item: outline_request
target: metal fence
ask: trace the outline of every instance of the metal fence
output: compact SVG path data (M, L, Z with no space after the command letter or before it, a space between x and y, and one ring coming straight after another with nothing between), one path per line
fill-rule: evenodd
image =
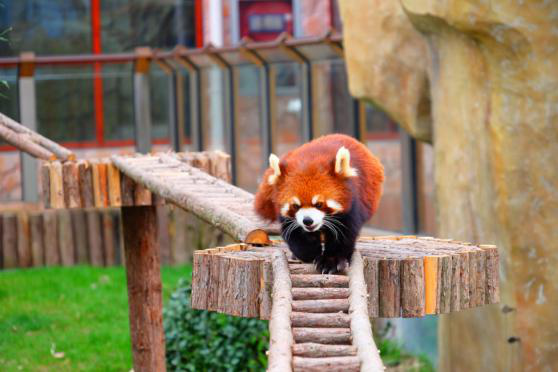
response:
M399 158L392 164L384 162L389 171L393 168L392 180L398 178L398 184L386 188L387 198L393 193L393 204L375 226L410 233L418 232L420 228L419 193L416 144L406 133L397 130L395 124L380 111L365 103L351 98L348 92L341 35L331 32L322 37L294 39L285 33L273 42L253 42L246 40L233 47L189 49L179 46L168 52L139 47L133 53L35 57L32 53L24 53L18 57L0 59L0 72L16 68L18 113L20 121L27 126L48 135L36 125L40 107L37 98L37 69L87 67L92 81L92 100L80 99L94 108L87 111L95 117L93 140L86 144L68 141L67 147L117 147L128 142L107 140L107 134L111 129L103 126L103 99L109 99L103 87L104 69L120 65L132 67L130 103L133 108L132 129L136 151L149 152L153 143L168 142L169 147L178 151L186 149L197 151L220 148L232 154L233 182L254 192L259 177L267 165L267 158L271 152L282 153L320 135L332 132L342 132L353 136L364 142L385 141L396 144ZM23 184L36 184L32 174L35 168L27 159L22 165L30 170L22 170ZM115 116L114 128L126 126L121 116ZM387 227L381 223L396 214L398 220ZM110 108L123 103L109 101L104 110ZM154 141L154 134L162 133L162 141ZM63 124L52 122L51 127Z

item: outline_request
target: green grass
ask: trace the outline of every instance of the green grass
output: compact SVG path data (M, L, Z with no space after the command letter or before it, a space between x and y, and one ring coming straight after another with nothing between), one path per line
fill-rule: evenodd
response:
M0 273L0 371L130 371L132 367L129 331L125 271L121 267L107 268L74 267L70 268L47 268L4 271ZM163 289L165 301L175 288L179 278L191 275L191 267L164 267L162 271ZM63 357L57 358L52 353L63 352Z

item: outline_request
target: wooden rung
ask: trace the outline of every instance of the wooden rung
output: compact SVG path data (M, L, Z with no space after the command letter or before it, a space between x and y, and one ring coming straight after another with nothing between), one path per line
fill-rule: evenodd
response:
M311 370L330 371L342 371L346 372L355 371L360 371L360 359L355 356L335 357L313 358L308 358L295 356L293 359L293 367L294 371L307 371Z
M291 264L290 263L289 268L291 274L319 274L316 269L314 264Z
M309 357L323 357L346 356L353 356L357 355L357 350L355 346L349 345L334 345L314 343L302 343L293 345L293 349L292 351L294 356Z
M348 276L337 275L303 274L295 274L291 276L292 286L296 288L305 287L345 288L348 287L349 281Z
M318 313L294 312L291 313L291 322L292 326L297 327L320 327L324 328L326 327L341 328L350 327L350 316L347 314L342 312L334 313Z
M332 299L347 299L350 293L348 288L293 288L292 290L293 300L309 300Z
M320 300L296 300L292 302L292 310L297 312L318 313L329 313L344 312L348 312L349 308L349 301L346 299L324 299Z
M317 328L295 327L292 329L294 338L296 343L303 343L310 342L324 344L351 344L351 332L349 328Z

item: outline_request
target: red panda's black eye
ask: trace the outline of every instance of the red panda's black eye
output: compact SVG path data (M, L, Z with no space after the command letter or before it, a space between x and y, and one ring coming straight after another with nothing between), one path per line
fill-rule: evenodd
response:
M292 207L294 211L298 211L300 208L300 206L296 204L292 204L294 205Z
M323 207L323 203L321 202L317 202L315 205L316 208L321 209Z

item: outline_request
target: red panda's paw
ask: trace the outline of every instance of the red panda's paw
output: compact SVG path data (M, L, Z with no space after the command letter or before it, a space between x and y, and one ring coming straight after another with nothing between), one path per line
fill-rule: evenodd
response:
M320 273L325 274L335 274L343 272L346 270L349 264L347 259L343 257L328 256L320 255L314 261L316 266L316 270Z

